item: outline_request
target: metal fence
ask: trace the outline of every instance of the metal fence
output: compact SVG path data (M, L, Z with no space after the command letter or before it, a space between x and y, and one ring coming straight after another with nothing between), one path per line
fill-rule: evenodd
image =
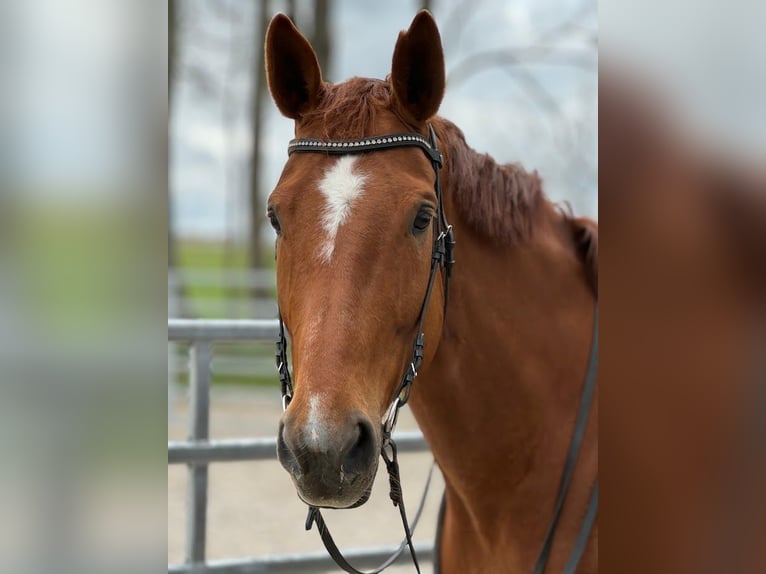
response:
M168 313L169 318L231 316L246 318L274 316L277 311L275 296L275 274L273 270L263 269L247 269L183 268L168 268Z
M168 341L188 341L190 345L189 383L190 405L187 441L168 443L168 464L188 464L185 564L169 564L168 573L223 574L244 574L314 572L335 568L334 564L326 552L318 552L211 561L205 561L207 512L208 468L209 463L276 459L276 438L209 440L209 429L211 364L214 341L236 341L275 340L278 332L277 320L202 320L168 319ZM346 550L347 557L360 568L375 566L396 550L396 546ZM424 451L428 449L420 432L397 433L396 439L400 452ZM433 544L416 544L418 556L429 561L433 556ZM402 553L401 560L407 560L407 553Z

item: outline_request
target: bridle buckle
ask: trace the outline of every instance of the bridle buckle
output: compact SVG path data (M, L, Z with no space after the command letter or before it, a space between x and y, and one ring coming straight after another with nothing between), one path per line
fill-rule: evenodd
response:
M390 437L391 434L396 425L398 418L398 414L400 406L400 399L398 395L393 401L390 406L383 423L383 433L385 438Z

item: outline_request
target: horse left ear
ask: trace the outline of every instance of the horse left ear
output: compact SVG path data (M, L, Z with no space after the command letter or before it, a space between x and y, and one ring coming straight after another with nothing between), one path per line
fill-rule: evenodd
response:
M436 114L443 98L445 86L445 73L444 58L440 35L435 20L427 10L421 10L416 16L407 31L400 32L393 55L391 79L395 98L399 109L409 123L421 124Z
M304 114L316 108L320 98L323 83L321 71L314 51L310 43L298 30L289 18L283 14L277 14L272 20L266 32L265 45L265 62L268 86L278 108L284 116L299 121Z

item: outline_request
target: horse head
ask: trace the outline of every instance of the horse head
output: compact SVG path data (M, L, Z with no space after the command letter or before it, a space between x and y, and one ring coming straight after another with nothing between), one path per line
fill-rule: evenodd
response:
M444 293L441 280L435 280L430 304L424 308L424 295L430 282L434 239L439 213L434 167L427 154L413 147L399 147L360 154L299 153L290 155L268 203L268 216L276 231L276 265L279 310L292 342L294 391L281 422L278 437L278 458L292 477L300 497L311 506L343 508L363 504L371 491L383 440L382 424L410 358L422 314L425 337L424 368L433 357L442 329ZM444 92L445 74L441 41L434 19L423 10L399 37L393 55L391 75L385 80L355 78L339 84L325 83L312 46L285 15L276 15L266 34L266 64L269 89L280 112L295 122L295 136L301 140L341 141L403 133L429 135L428 120L437 113Z

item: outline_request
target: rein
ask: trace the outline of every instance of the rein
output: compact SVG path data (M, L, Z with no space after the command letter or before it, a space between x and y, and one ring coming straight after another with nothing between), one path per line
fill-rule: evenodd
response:
M552 548L553 539L574 472L575 467L584 436L594 393L598 363L598 301L594 308L594 322L590 355L580 402L576 416L574 429L571 439L554 506L554 512L544 539L533 574L543 574ZM592 489L585 516L569 559L564 570L564 574L574 574L587 544L594 523L598 505L598 480L596 479Z
M399 510L405 536L397 551L375 570L362 572L354 568L341 554L330 533L318 507L309 506L305 528L309 531L315 523L325 547L338 566L350 574L377 574L392 564L407 546L418 574L420 570L412 539L412 534L421 514L430 483L433 467L429 473L423 495L412 528L409 524L403 500L396 444L392 435L398 419L399 410L408 402L412 386L422 362L425 344L424 323L438 269L442 270L444 286L444 313L447 308L449 280L454 262L453 258L455 242L452 226L448 224L444 211L440 175L443 159L437 147L435 132L429 123L429 140L416 133L406 133L372 137L349 141L306 139L295 139L288 143L288 155L295 153L321 153L331 155L346 155L406 147L416 147L422 150L432 163L435 175L434 187L438 205L433 227L433 243L429 278L417 323L417 333L409 363L394 394L382 424L382 435L381 454L389 475L390 497L393 503ZM276 348L276 360L281 387L283 411L287 409L293 395L293 388L287 355L287 343L281 311L279 317L279 335Z
M573 432L562 473L554 506L554 511L533 571L534 574L543 574L548 563L557 526L569 488L584 436L594 392L598 365L598 301L594 308L594 322L591 347L586 374ZM585 550L593 527L598 509L598 480L596 480L592 488L586 512L573 548L563 570L563 574L575 574ZM446 491L442 498L438 514L434 559L434 573L439 574L441 570L440 558L442 529L446 507Z

